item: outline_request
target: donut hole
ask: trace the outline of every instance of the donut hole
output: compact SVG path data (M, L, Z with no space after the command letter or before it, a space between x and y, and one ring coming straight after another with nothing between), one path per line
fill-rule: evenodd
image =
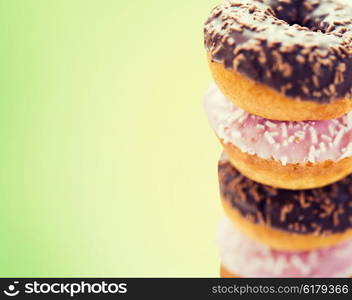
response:
M273 2L269 4L274 13L276 18L280 19L280 20L284 21L290 25L296 25L294 24L303 25L300 22L299 6L296 2L288 3L281 2L275 1L271 1Z
M323 14L318 16L314 16L310 14L306 14L302 19L300 23L301 23L301 26L307 27L310 31L317 32L327 33L328 30L330 25L328 22L326 22L322 21L329 15L327 14Z
M310 6L305 6L309 2L299 1L292 0L294 1L288 1L287 3L278 1L273 1L269 4L271 8L275 14L275 17L291 25L298 25L302 27L305 27L311 31L315 32L319 32L326 33L329 27L330 23L322 21L328 17L329 13L320 14L316 15L314 13L315 9L319 6L319 2Z

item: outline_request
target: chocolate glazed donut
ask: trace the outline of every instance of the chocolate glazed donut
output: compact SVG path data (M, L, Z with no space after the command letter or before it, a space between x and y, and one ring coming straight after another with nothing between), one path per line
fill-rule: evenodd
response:
M310 250L316 248L331 246L351 237L352 233L352 176L349 176L338 182L322 188L298 191L279 189L257 183L247 178L237 171L224 157L218 164L220 191L225 210L229 217L244 231L250 236L274 248L291 251L298 250ZM266 237L260 236L265 231Z
M205 25L205 45L211 62L223 65L226 70L234 71L258 83L262 84L291 99L312 102L319 104L328 104L340 99L350 99L352 94L352 6L345 5L335 0L231 0L225 2L214 9ZM321 117L325 119L331 116Z
M352 228L352 175L338 182L323 188L299 191L279 189L257 183L247 178L241 174L228 162L220 161L219 166L220 188L223 199L227 201L245 217L250 219L255 223L265 223L274 228L294 233L305 234L326 235L343 232Z

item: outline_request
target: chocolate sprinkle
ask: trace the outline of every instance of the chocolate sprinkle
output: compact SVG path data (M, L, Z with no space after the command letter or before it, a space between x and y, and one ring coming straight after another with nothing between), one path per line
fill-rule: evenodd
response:
M257 183L247 178L241 174L226 160L220 160L218 168L219 175L220 189L223 200L226 201L244 217L249 220L255 223L269 226L273 228L285 231L302 234L327 235L335 233L341 233L352 228L352 175L336 183L322 188L298 191L279 189Z
M264 84L289 97L299 100L314 101L320 103L329 103L334 100L352 96L352 41L352 5L341 4L338 0L228 0L214 9L205 25L205 45L210 54L213 61L224 64L225 68L237 71L255 81Z

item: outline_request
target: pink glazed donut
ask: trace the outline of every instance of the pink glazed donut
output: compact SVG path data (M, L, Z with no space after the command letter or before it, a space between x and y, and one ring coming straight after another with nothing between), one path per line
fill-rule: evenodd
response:
M352 273L352 241L350 240L341 244L332 247L309 251L301 252L286 252L272 249L267 246L256 242L243 235L233 224L229 219L225 218L220 223L218 228L217 241L220 253L221 263L221 277L274 277L278 278L285 277L322 277L326 278L335 277L350 277Z
M320 187L333 183L352 173L352 111L336 119L316 121L282 121L270 120L251 114L236 106L223 95L214 83L208 90L205 96L204 105L206 113L212 128L221 142L232 164L244 175L257 182L279 188L292 189L308 189Z

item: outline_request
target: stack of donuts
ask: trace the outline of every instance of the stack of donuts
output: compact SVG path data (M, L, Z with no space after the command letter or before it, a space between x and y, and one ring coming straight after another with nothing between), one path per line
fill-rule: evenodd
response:
M226 216L219 226L218 243L220 249L221 277L352 277L352 9L352 5L342 0L228 0L214 8L205 24L204 31L208 62L215 82L205 94L205 110L210 123L224 149L218 167L221 200Z

